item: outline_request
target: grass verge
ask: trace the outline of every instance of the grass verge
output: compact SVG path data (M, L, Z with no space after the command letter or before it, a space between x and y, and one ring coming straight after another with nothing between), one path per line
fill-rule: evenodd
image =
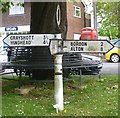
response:
M37 87L33 90L29 92L29 94L23 96L21 95L17 95L14 91L17 86L18 86L18 82L17 81L13 81L3 80L2 89L2 116L118 116L118 75L102 75L100 79L95 78L94 76L88 77L86 76L83 80L84 89L82 91L80 88L80 84L79 80L75 80L69 81L64 82L64 101L65 103L63 112L61 112L57 114L55 109L54 109L52 105L54 104L54 83L48 82L40 82L34 85Z

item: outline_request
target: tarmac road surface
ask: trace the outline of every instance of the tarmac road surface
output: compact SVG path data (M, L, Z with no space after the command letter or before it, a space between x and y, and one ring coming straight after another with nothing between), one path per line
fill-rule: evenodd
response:
M105 60L103 60L103 66L100 73L103 74L119 74L120 70L120 63L116 63L108 62Z
M103 66L100 72L100 74L119 74L120 72L120 61L119 63L115 63L109 62L105 60L103 60ZM14 70L8 69L6 69L5 72L9 72L10 70L10 72ZM0 63L0 74L2 74L2 69L1 71L2 67Z

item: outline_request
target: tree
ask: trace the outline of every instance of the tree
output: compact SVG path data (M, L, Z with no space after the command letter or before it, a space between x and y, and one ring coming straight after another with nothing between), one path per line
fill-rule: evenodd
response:
M119 32L118 34L119 30L118 28L119 26L119 22L118 24L119 18L118 14L119 10L118 10L120 6L119 5L118 3L120 2L97 2L97 15L98 15L100 19L99 18L100 22L99 20L100 27L98 28L99 34L99 35L104 36L108 36L111 40L111 38L115 38L120 37Z
M36 33L40 34L44 33L53 34L60 33L62 34L62 38L66 38L67 28L67 20L66 7L66 3L64 2L38 2L33 3L32 1L31 6L31 29L31 33L36 34ZM47 70L42 69L32 70L33 78L37 79L44 78L51 78L52 74L53 76L53 72L50 68L50 70L46 69ZM45 58L43 63L47 63L46 64L50 61L50 58L53 58L50 53L48 48L42 47L37 47L32 49L33 52L37 52L38 49L40 54L41 52L42 57L44 57ZM60 7L60 25L57 24L56 13L58 4ZM39 62L38 63L39 65Z
M14 6L14 3L10 1L5 2L4 0L0 0L0 12L1 10L3 14L4 13L12 6ZM23 7L25 5L23 3L19 2L18 1L17 6L19 6Z
M62 38L66 38L67 28L67 21L66 6L66 2L62 2L62 1L60 2L31 2L31 20L30 29L31 29L30 33L35 34L40 34L45 33L43 34L49 33L47 34L54 33L52 34L60 33L62 34ZM51 55L48 47L35 47L37 48L32 48L32 52L33 54L39 52L37 53L41 53L42 59L43 57L45 58L43 63L49 64L47 63L50 61L49 58L54 58ZM48 69L45 70L41 68L42 69L36 69L32 70L32 74L33 78L38 79L49 78L47 77L52 78L49 76L52 76L53 74L52 70L48 70ZM7 9L10 8L11 5L15 5L11 2L4 2L0 1L1 8L2 12L6 12ZM60 8L59 15L60 24L58 25L56 16L57 6L61 7ZM17 4L20 5L22 4ZM39 65L39 60L38 63ZM52 72L52 75L51 74Z
M66 3L64 2L32 2L31 5L31 25L29 26L31 26L30 30L31 28L31 33L62 33L63 38L65 38L66 37L67 25L66 7ZM56 17L57 5L61 6L60 7L60 24L58 27Z
M5 2L0 0L0 11L2 11L2 13L6 12L8 8L10 8L11 5L14 5L13 2Z

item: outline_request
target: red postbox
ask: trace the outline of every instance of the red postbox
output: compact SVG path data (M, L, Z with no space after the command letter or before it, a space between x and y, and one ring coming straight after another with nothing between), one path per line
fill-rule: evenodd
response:
M82 28L81 31L81 35L80 40L98 40L98 34L96 29L95 28L87 27L86 28Z

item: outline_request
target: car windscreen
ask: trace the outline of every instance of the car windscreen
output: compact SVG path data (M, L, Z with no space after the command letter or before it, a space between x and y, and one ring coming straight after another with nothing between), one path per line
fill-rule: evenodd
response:
M118 41L114 43L114 47L115 46L119 48L120 48L120 40L118 40Z

